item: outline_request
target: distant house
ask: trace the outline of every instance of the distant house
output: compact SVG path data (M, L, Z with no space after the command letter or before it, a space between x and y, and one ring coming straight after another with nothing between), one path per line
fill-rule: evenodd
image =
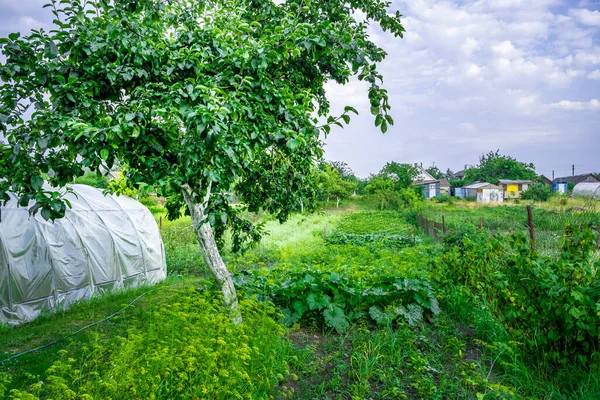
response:
M413 184L420 184L438 181L435 177L428 173L422 166L415 162L414 167L415 168L416 168L418 172L417 176L413 182Z
M480 203L502 203L504 200L504 191L502 187L485 182L478 182L456 189L456 196L467 199L474 200Z
M462 171L458 171L453 174L455 180L460 180L464 179L465 174L465 170L460 170Z
M589 183L600 182L600 179L591 173L585 173L587 174L573 175L574 176L561 177L554 179L553 183L571 183L575 185L582 183Z
M502 187L504 191L504 199L515 199L520 198L523 191L527 190L529 186L533 183L531 180L508 180L504 179L499 181L495 184Z
M440 194L443 195L450 195L451 193L451 186L448 180L444 179L442 179L438 182L440 182Z
M552 185L552 180L543 175L539 175L538 177L538 181L547 185Z
M568 183L566 182L553 182L551 186L552 190L552 192L555 192L561 194L567 194L568 192Z
M422 188L425 198L429 198L436 197L440 195L440 180L437 179L430 174L423 168L419 164L415 163L414 166L418 171L418 175L413 182L413 185L417 186Z
M413 184L416 186L421 188L426 199L427 198L431 198L435 197L440 196L440 181L438 180L436 181L432 181Z

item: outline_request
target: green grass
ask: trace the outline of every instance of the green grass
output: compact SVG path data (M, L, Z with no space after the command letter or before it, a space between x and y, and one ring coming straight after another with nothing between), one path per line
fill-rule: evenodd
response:
M527 355L491 313L483 300L457 287L434 287L443 312L437 316L429 315L413 326L399 316L380 326L368 318L358 318L342 335L308 318L285 329L282 316L273 305L249 297L242 301L244 325L232 326L208 275L188 217L173 222L163 219L162 231L170 277L156 287L112 294L75 305L71 310L40 318L18 328L0 328L0 359L67 336L77 329L112 314L146 291L145 295L118 316L49 347L0 366L0 397L10 395L1 388L29 391L43 398L74 398L180 398L371 399L491 399L495 398L586 399L600 398L600 359L587 368L542 364ZM261 216L269 233L256 247L241 255L232 254L227 247L222 251L229 269L236 272L265 269L279 283L292 271L317 271L342 273L360 282L362 274L410 278L435 282L435 260L443 255L441 247L425 239L408 247L388 247L362 243L330 244L325 238L334 233L353 235L412 235L402 212L362 212L360 203L349 209L331 210L308 216L294 215L285 225ZM447 222L460 226L483 215L502 229L520 221L523 206L474 209L430 204L432 215L447 215ZM402 304L391 304L389 311Z

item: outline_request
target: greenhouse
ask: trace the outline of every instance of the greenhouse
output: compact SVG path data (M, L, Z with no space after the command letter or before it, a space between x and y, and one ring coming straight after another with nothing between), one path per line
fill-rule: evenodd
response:
M583 182L578 184L573 188L572 195L574 197L583 197L592 198L600 201L600 182Z
M70 201L72 208L68 208L65 217L52 222L44 220L39 213L30 217L28 207L18 207L16 195L10 194L11 199L0 207L0 324L14 325L32 320L45 310L65 309L76 301L114 290L159 282L166 277L166 263L163 243L154 217L144 205L126 196L104 195L101 190L85 185L70 185L71 192L64 197Z

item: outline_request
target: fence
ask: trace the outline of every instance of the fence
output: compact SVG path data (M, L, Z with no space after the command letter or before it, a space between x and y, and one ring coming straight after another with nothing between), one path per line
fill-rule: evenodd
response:
M524 208L497 209L483 210L479 209L479 213L472 210L466 210L462 212L454 210L445 210L448 214L438 212L431 215L417 215L417 224L424 234L438 241L447 233L459 233L469 231L474 229L485 230L491 233L512 233L523 231L529 236L531 248L547 254L556 254L560 248L560 243L565 229L569 224L578 226L590 224L596 224L596 229L599 233L597 241L600 248L600 214L594 210L575 210L558 212L541 209L534 209L531 205Z

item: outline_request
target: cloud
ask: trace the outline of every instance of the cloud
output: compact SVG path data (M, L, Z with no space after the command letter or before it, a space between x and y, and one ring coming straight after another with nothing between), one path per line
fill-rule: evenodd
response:
M569 9L569 14L575 18L578 22L584 25L593 26L600 26L600 11L591 11L587 9Z
M587 78L593 80L600 80L600 69L597 69L591 72L587 75Z
M573 101L569 101L565 100L555 103L549 105L549 107L557 109L582 111L580 110L600 110L600 101L596 99L591 100L586 102Z
M492 50L497 54L502 57L506 58L510 58L515 57L521 54L515 47L510 40L507 40L493 46L492 45Z

